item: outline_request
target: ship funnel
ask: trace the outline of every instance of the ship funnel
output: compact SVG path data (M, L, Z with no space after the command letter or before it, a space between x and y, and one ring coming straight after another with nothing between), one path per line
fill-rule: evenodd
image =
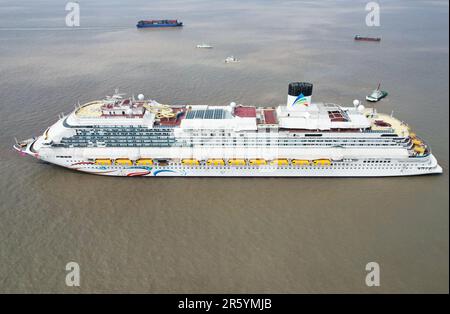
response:
M287 108L290 110L297 110L302 108L307 107L311 104L311 100L313 88L313 84L305 82L291 82L288 87Z

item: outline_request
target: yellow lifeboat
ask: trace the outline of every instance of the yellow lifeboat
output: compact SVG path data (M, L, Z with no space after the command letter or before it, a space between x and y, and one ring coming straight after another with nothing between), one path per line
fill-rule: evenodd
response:
M228 159L228 164L232 166L244 166L246 165L246 161L243 159L230 159L229 161Z
M148 166L153 165L153 160L151 159L143 158L136 160L136 165L143 166Z
M409 133L410 138L416 138L416 134L412 132Z
M132 161L130 159L126 158L119 158L115 160L115 164L118 165L123 165L121 166L126 165L132 165Z
M325 166L327 166L331 164L331 161L328 159L316 159L318 160L314 160L314 165Z
M307 160L294 159L293 161L292 159L292 164L294 165L305 166L303 165L308 165L311 163L309 162L311 161Z
M199 161L195 159L183 159L182 162L183 165L192 166L194 166L199 165Z
M95 162L96 165L111 165L112 163L111 159L96 159Z
M419 154L424 154L425 152L425 147L421 146L414 146L414 151Z
M250 160L249 161L250 165L253 166L258 166L265 165L267 164L266 160L262 159L252 159Z
M271 165L284 166L289 165L289 163L287 159L276 159L271 162Z
M225 164L225 163L223 159L210 159L207 161L207 165L220 166L226 165Z
M412 141L413 144L416 145L422 145L423 144L421 140L414 138Z

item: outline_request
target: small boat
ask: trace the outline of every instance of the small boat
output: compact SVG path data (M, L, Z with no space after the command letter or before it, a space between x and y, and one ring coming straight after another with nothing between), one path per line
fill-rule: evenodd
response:
M183 26L183 22L176 20L140 20L135 27L140 28L160 27L179 27Z
M381 41L381 37L372 37L356 35L354 38L354 40L359 41L372 41L379 42Z
M238 59L233 56L229 56L231 57L227 57L224 61L226 63L234 63L241 62Z
M370 95L366 96L366 100L372 102L376 102L380 100L388 95L388 92L381 90L380 89L380 84L379 84L377 89L373 91Z
M199 44L195 47L198 48L210 49L214 47L210 45L205 43L201 43L203 44Z

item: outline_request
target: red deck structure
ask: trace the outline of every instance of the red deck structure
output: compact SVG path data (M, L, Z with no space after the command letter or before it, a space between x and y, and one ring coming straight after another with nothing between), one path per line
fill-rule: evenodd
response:
M328 111L329 119L330 117L331 122L347 122L348 120L344 117L340 111L334 110L336 111Z
M255 118L256 116L256 108L254 107L247 107L239 106L234 109L234 113L236 116L243 117L248 117Z
M262 112L264 112L264 124L276 124L277 122L277 120L275 116L275 110L273 109L266 109Z

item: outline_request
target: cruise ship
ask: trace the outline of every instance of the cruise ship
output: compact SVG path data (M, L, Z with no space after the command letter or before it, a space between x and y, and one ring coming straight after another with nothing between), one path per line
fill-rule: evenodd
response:
M289 84L286 104L270 107L243 105L232 102L228 105L165 105L140 95L127 98L117 92L113 96L79 105L70 114L62 116L40 136L16 143L14 147L20 154L34 157L43 161L70 169L87 173L112 176L218 176L241 177L369 177L437 174L443 172L426 142L415 134L407 124L390 114L382 114L371 108L366 108L357 100L346 106L333 103L312 103L313 84L303 82L295 82Z

